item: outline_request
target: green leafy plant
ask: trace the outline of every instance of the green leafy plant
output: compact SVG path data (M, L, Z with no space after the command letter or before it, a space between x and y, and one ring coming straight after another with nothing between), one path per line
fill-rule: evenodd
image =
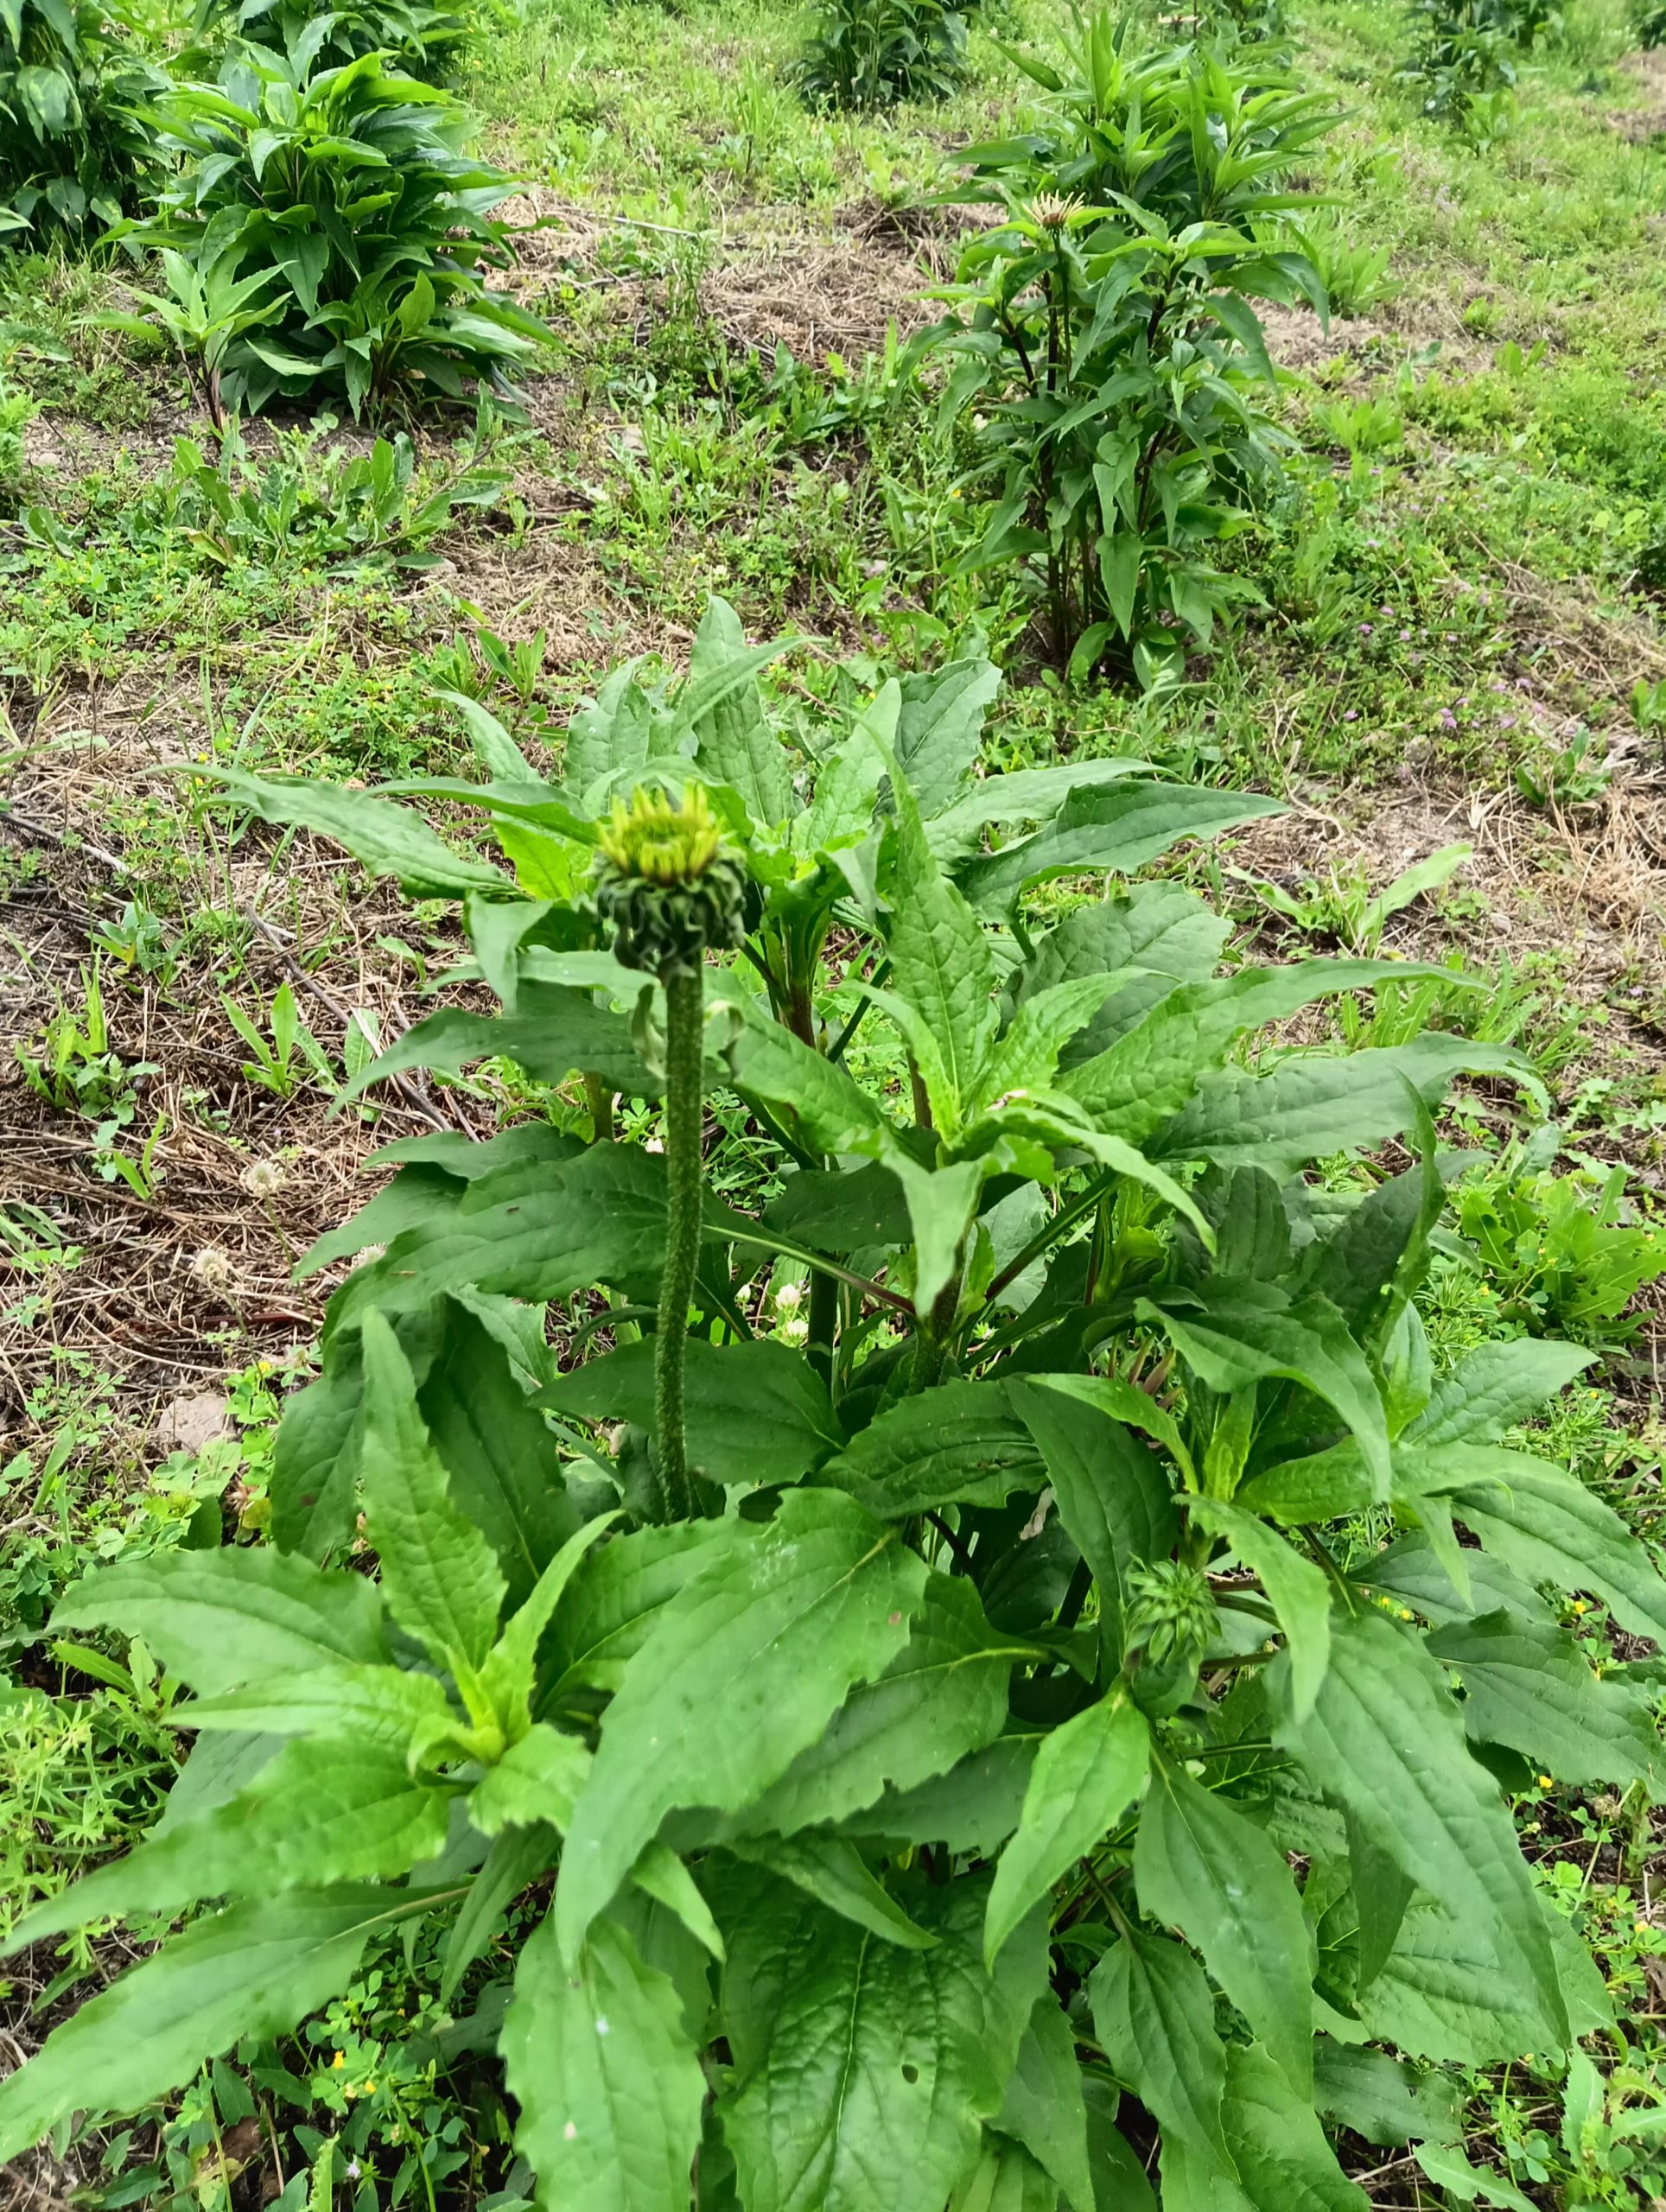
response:
M491 212L513 188L512 179L462 151L471 127L466 110L448 93L391 71L377 53L338 67L315 71L304 56L245 47L232 54L216 85L177 84L156 107L162 149L180 165L153 218L130 232L132 242L181 254L202 285L204 310L188 309L217 409L258 410L273 398L340 390L356 416L401 388L456 399L471 377L499 386L548 333L539 319L484 283L483 270L509 264L511 226ZM245 320L254 310L256 277L270 285L258 324Z
M1420 90L1425 115L1450 121L1477 143L1489 143L1508 127L1520 54L1557 31L1561 19L1554 0L1415 0L1410 12L1414 33L1413 49L1396 73L1402 80Z
M1472 848L1465 842L1443 848L1400 873L1382 892L1372 892L1369 875L1361 862L1345 871L1331 870L1324 881L1314 880L1294 892L1236 868L1229 873L1249 886L1264 905L1306 933L1332 937L1349 949L1373 952L1380 947L1388 921L1421 897L1440 889L1472 858Z
M443 1932L441 1992L483 2065L494 2050L541 2201L639 2212L868 2207L879 2171L887 2212L1141 2202L1154 2138L1168 2206L1363 2209L1320 2120L1447 2151L1459 2126L1422 2062L1559 2054L1612 2021L1588 1958L1533 1885L1495 1769L1654 1784L1657 1750L1640 1689L1593 1675L1535 1585L1590 1589L1639 1634L1666 1637L1666 1589L1616 1516L1569 1474L1501 1440L1588 1361L1566 1345L1492 1344L1439 1374L1415 1303L1445 1202L1430 1113L1459 1071L1517 1071L1514 1056L1449 1038L1243 1065L1235 1048L1268 1022L1408 969L1353 959L1216 973L1228 926L1173 883L1119 889L1042 929L1024 893L1052 875L1126 872L1255 803L1162 782L1128 762L975 776L993 672L976 661L887 685L813 747L783 741L732 613L716 604L676 690L620 670L573 721L558 782L538 777L477 702L458 702L486 777L372 792L226 773L240 804L331 835L416 896L455 898L501 1014L442 1009L379 1063L451 1067L483 1054L666 1107L664 1150L536 1122L477 1145L459 1134L402 1141L388 1188L309 1256L314 1268L378 1245L331 1300L321 1376L287 1403L270 1470L273 1548L175 1553L92 1573L59 1605L54 1632L142 1637L196 1743L164 1824L11 1931L35 1942L109 1916L199 1916L76 2012L0 2090L0 2156L12 2156L88 2104L135 2111L243 2037L282 2035L344 1990L372 1940L420 1920ZM700 1098L737 1094L773 1163L757 1213L698 1189ZM1405 1135L1413 1165L1340 1197L1307 1179L1312 1160ZM403 799L423 792L482 810L515 874L447 843ZM803 1345L757 1326L774 1271L814 1285ZM508 1958L498 1931L518 1897L531 1929ZM553 1302L573 1347L557 1370L544 1325ZM362 1528L378 1578L341 1564Z
M1542 743L1528 758L1515 764L1513 772L1518 791L1530 804L1542 808L1564 806L1577 808L1599 801L1612 780L1614 766L1606 738L1586 727L1576 728L1562 744Z
M312 8L303 0L243 0L234 16L238 35L315 61L320 56L347 62L372 53L390 56L413 74L429 73L442 67L467 35L467 22L461 10L453 6L424 4L424 0L340 0L327 8Z
M1394 300L1402 287L1389 274L1389 249L1367 246L1350 238L1345 225L1333 219L1304 225L1294 238L1318 271L1331 314L1352 320ZM1273 233L1281 243L1287 234Z
M1148 684L1178 675L1187 645L1206 645L1220 613L1255 588L1218 565L1220 550L1250 521L1256 493L1278 480L1284 440L1269 410L1274 376L1251 297L1323 299L1317 274L1303 254L1256 245L1251 226L1293 204L1281 180L1336 120L1324 99L1293 89L1250 50L1226 57L1187 47L1129 59L1117 18L1104 10L1088 19L1062 70L1028 56L1022 66L1052 97L1044 124L1026 137L974 149L970 158L983 193L1005 207L1006 220L969 243L948 299L958 311L940 338L951 372L944 413L970 419L977 455L970 480L992 491L981 538L963 563L970 572L1021 563L1038 599L1053 654L1080 673L1110 656Z
M16 1049L17 1065L28 1087L56 1110L79 1115L114 1128L128 1126L137 1110L137 1090L147 1077L159 1071L155 1064L125 1062L112 1047L99 972L96 964L91 972L83 971L84 1010L79 1014L70 1005L60 1006L32 1051L20 1045Z
M1459 1184L1456 1199L1457 1234L1472 1250L1451 1248L1485 1270L1508 1317L1534 1331L1564 1330L1583 1341L1622 1340L1636 1332L1635 1320L1616 1327L1639 1289L1666 1274L1666 1241L1650 1220L1637 1219L1623 1166L1598 1173L1477 1173Z
M1393 452L1403 446L1405 425L1400 409L1390 400L1376 397L1323 402L1314 406L1312 419L1322 435L1355 456Z
M843 109L873 110L900 100L941 99L958 82L965 69L966 14L944 0L817 0L817 11L794 75L806 98Z
M22 487L25 466L23 431L39 411L35 403L24 393L11 389L0 372L0 498L7 498Z
M269 1034L229 996L222 995L221 1004L227 1019L251 1056L241 1069L245 1077L278 1098L289 1098L308 1077L332 1077L327 1057L302 1016L291 985L286 982L275 993L270 1011Z
M9 0L0 10L0 231L114 225L130 208L155 168L155 156L139 112L164 79L131 48L132 28L122 9L97 0Z
M382 567L419 572L437 563L431 543L465 511L495 508L512 480L512 472L489 458L493 423L488 414L474 444L450 470L418 476L414 448L405 433L377 439L368 453L354 454L327 449L334 419L323 416L308 432L280 434L275 454L256 464L234 425L228 427L212 460L193 439L177 439L173 467L150 501L202 558L221 568L243 561L263 566L325 567L334 575L351 575Z

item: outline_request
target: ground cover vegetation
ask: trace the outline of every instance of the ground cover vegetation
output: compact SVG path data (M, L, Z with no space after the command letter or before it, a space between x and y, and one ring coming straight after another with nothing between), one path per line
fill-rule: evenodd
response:
M1618 6L1434 24L1332 0L1166 17L1021 7L530 3L524 11L272 8L0 22L32 75L0 101L10 248L0 256L0 890L9 954L4 1267L0 2163L18 2205L709 2208L1649 2207L1666 2198L1657 1369L1663 958L1660 87Z

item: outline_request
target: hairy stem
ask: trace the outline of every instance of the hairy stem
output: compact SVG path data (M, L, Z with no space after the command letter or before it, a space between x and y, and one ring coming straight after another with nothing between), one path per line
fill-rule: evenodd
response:
M668 1173L667 1238L656 1337L656 1441L660 1482L669 1519L692 1517L695 1499L687 1463L684 1399L684 1348L699 1253L702 1195L703 976L702 970L668 967L663 976L666 1006L664 1137Z

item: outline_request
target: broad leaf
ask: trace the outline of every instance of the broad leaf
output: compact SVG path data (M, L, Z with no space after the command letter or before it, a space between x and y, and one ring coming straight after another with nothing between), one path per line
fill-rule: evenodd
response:
M1037 1999L1019 2049L1016 2063L995 2126L1022 2144L1071 2204L1095 2212L1095 2193L1089 2163L1088 2117L1071 2024L1050 1990Z
M844 1441L823 1381L803 1357L788 1346L766 1338L719 1347L696 1337L685 1346L684 1395L689 1463L717 1484L739 1484L794 1482ZM655 1344L645 1338L592 1360L561 1377L544 1393L544 1401L563 1412L591 1420L626 1421L653 1430Z
M0 2159L10 2159L39 2142L63 2119L90 2107L129 2115L192 2079L205 2059L225 2054L239 2038L282 2036L347 1986L372 1934L427 1907L429 1901L370 1887L295 1890L200 1920L89 2001L50 2035L39 2054L0 2084Z
M455 1719L444 1688L434 1675L385 1666L320 1664L297 1675L275 1672L264 1681L176 1707L173 1719L180 1727L358 1739L407 1751L414 1743L440 1743Z
M798 1838L765 1837L733 1840L729 1847L736 1855L792 1883L829 1910L881 1939L912 1949L930 1949L938 1938L915 1922L868 1868L855 1844L847 1838L807 1834Z
M618 1516L613 1511L588 1522L569 1539L542 1573L531 1596L512 1615L480 1669L480 1687L512 1742L525 1732L530 1718L539 1646L569 1583L587 1553Z
M1204 1789L1181 1769L1162 1761L1155 1765L1135 1840L1134 1868L1141 1908L1150 1916L1178 1928L1201 1953L1209 1970L1274 2056L1294 2088L1306 2092L1311 2086L1313 1949L1298 1891L1286 1860L1263 1832L1218 1794Z
M1230 2174L1232 2171L1221 2117L1226 2075L1226 2053L1216 2029L1214 2000L1202 1968L1184 1948L1172 1940L1133 1929L1116 1939L1093 1971L1088 1988L1096 2031L1113 2072L1136 2094L1166 2133Z
M379 1590L360 1576L326 1573L305 1560L262 1548L170 1551L99 1569L67 1592L52 1613L52 1630L108 1627L140 1638L167 1670L206 1694L218 1694L253 1681L347 1662L373 1664L388 1659Z
M787 1492L774 1520L751 1541L722 1553L671 1601L626 1668L621 1686L604 1719L595 1766L569 1831L555 1913L567 1956L575 1956L586 1927L607 1903L668 1811L693 1804L737 1812L764 1792L820 1734L852 1685L881 1675L907 1641L909 1618L923 1599L925 1567L853 1500L830 1490Z
M887 940L895 993L917 1014L936 1046L953 1098L963 1103L972 1097L977 1070L992 1036L995 1017L992 957L984 929L960 893L943 873L926 842L914 796L906 788L897 791L896 856L890 891L892 911Z
M1484 1446L1459 1445L1440 1453L1440 1464L1447 1477L1469 1475L1470 1481L1453 1496L1453 1506L1485 1546L1526 1580L1590 1590L1603 1599L1624 1628L1666 1644L1666 1584L1656 1572L1644 1546L1608 1505L1572 1474L1534 1457Z
M706 2084L696 2051L689 2039L676 1986L666 1975L644 1964L628 1933L608 1918L595 1921L575 1971L564 1965L552 1917L546 1917L521 1952L501 2038L506 2082L521 2108L515 2144L537 2174L540 2201L569 2212L687 2212Z
M885 1411L821 1471L820 1480L849 1491L872 1511L887 1518L901 1518L952 1502L997 1504L1014 1491L1040 1491L1048 1476L1028 1427L1014 1411L1004 1383L956 1381L900 1401Z
M1452 1373L1436 1382L1428 1407L1405 1430L1402 1440L1430 1449L1459 1444L1491 1444L1560 1393L1591 1364L1596 1355L1576 1346L1541 1339L1522 1338L1486 1343L1466 1354Z
M967 896L981 913L1006 914L1026 887L1055 876L1103 869L1131 875L1186 837L1211 836L1256 818L1284 810L1277 802L1252 795L1199 786L1140 781L1123 781L1073 791L1052 822L1034 835L964 866L957 874Z
M747 664L750 658L740 619L728 601L713 595L700 625L690 656L689 692L684 707L714 688L713 679L734 669L741 678L696 719L696 760L703 774L738 791L756 824L767 829L785 822L792 808L792 786L785 752L769 724L757 682Z
M1027 1783L1019 1827L1002 1853L989 1893L984 1941L986 1959L993 1965L1005 1942L1054 1885L1078 1860L1091 1854L1131 1806L1145 1784L1150 1752L1149 1736L1145 1719L1119 1687L1044 1737Z
M1510 1746L1565 1782L1629 1784L1656 1774L1661 1748L1644 1694L1619 1681L1598 1678L1570 1638L1553 1624L1519 1619L1504 1611L1494 1611L1477 1619L1453 1623L1430 1634L1428 1649L1454 1671L1463 1690L1462 1712L1466 1731L1475 1738Z
M985 1618L976 1590L968 1580L932 1573L904 1649L877 1679L853 1688L823 1733L734 1824L738 1833L781 1832L840 1821L877 1801L887 1786L906 1790L955 1765L963 1757L994 1741L1006 1720L1010 1669L1028 1649L997 1635Z
M380 1556L382 1585L391 1612L406 1631L425 1643L436 1658L478 1668L493 1645L506 1584L483 1534L451 1503L446 1474L418 1410L410 1365L385 1317L372 1311L364 1324L365 1395L361 1468L368 1533Z
M1260 2045L1233 2045L1229 2051L1224 2110L1225 2130L1243 2194L1257 2212L1370 2212L1364 2191L1345 2177L1305 2091L1294 2088L1286 2071Z
M1240 1562L1257 1576L1285 1633L1289 1656L1293 1712L1299 1721L1313 1710L1329 1660L1331 1605L1330 1586L1322 1570L1250 1513L1220 1501L1199 1497L1190 1500L1192 1518L1226 1540Z
M500 1759L487 1770L469 1796L469 1818L487 1836L497 1836L508 1828L545 1825L563 1834L570 1826L576 1801L589 1777L593 1758L582 1740L539 1722L508 1747Z
M478 889L502 896L513 887L499 869L457 853L442 842L419 814L393 801L311 779L258 777L218 766L212 772L233 803L245 806L268 822L300 827L342 844L374 874L394 876L412 898L458 897Z
M1288 1711L1285 1659L1271 1669L1274 1694L1286 1695L1286 1708L1274 1732L1327 1796L1345 1806L1373 1842L1454 1915L1485 1928L1520 1977L1523 2005L1537 2004L1545 2047L1562 2048L1568 2032L1561 1990L1534 1887L1497 1783L1466 1751L1461 1721L1438 1664L1415 1639L1375 1614L1333 1621L1331 1664L1312 1716L1299 1723Z
M662 1608L721 1554L750 1536L739 1522L700 1521L640 1529L613 1538L583 1561L570 1586L550 1633L548 1649L552 1699L579 1687L614 1690L622 1679L624 1665L642 1643Z
M911 673L900 679L900 711L895 740L895 757L925 817L934 817L953 804L973 776L986 709L1000 690L1001 671L988 660L970 658L951 663L932 673Z
M1022 2035L1046 1979L1045 1931L1039 1919L1009 1945L993 1979L984 1974L978 1947L985 1887L971 1878L923 1891L918 1917L938 1940L930 1950L905 1950L826 1912L797 1890L742 1869L722 1918L729 1952L722 2005L734 2065L734 2082L720 2104L724 2136L735 2157L746 2212L937 2212L977 2160L982 2126L1000 2112Z

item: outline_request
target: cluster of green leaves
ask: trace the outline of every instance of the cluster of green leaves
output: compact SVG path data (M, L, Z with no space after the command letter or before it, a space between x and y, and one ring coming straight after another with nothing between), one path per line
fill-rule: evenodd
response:
M500 386L547 334L540 320L487 284L483 271L510 263L510 226L493 212L515 188L506 174L464 152L472 126L466 109L447 92L393 70L378 52L335 67L316 66L332 17L319 16L283 55L250 44L236 48L214 85L175 83L156 107L160 149L176 166L152 216L129 233L130 243L164 250L172 303L153 302L171 335L200 361L213 411L258 410L272 399L340 391L356 416L399 387L455 399L470 377Z
M1472 111L1514 92L1521 54L1557 30L1561 18L1554 0L1412 0L1413 46L1397 74L1419 92L1424 114L1463 124Z
M326 416L306 432L280 437L276 452L260 462L253 461L234 424L228 424L213 458L194 439L178 439L171 471L143 501L150 524L179 533L202 561L221 569L244 563L274 569L304 569L347 576L385 566L419 571L438 563L431 542L464 511L498 506L512 480L512 471L492 458L486 438L477 439L451 469L418 474L414 448L405 433L378 438L365 454L319 451L336 425Z
M1539 1332L1554 1327L1587 1342L1620 1341L1635 1332L1635 1324L1620 1320L1639 1289L1666 1274L1666 1237L1649 1221L1636 1218L1625 1167L1615 1166L1600 1178L1511 1170L1466 1178L1456 1193L1460 1258L1485 1270L1511 1321Z
M130 210L153 168L154 156L140 111L160 82L159 74L133 50L131 27L119 8L101 0L5 0L0 6L0 233L15 227L78 229L89 222L111 226Z
M973 570L1023 563L1056 656L1081 672L1110 658L1148 685L1178 673L1188 645L1206 645L1220 612L1254 589L1218 566L1219 549L1250 522L1256 493L1278 480L1284 440L1270 411L1275 377L1251 299L1325 301L1318 274L1305 253L1260 242L1269 221L1301 201L1282 181L1337 120L1324 98L1298 90L1262 51L1173 48L1130 59L1125 19L1105 9L1088 18L1059 67L1030 56L1022 64L1053 103L1038 130L974 150L970 159L985 195L1004 206L1007 220L970 242L948 298L959 311L940 340L952 370L943 407L950 419L970 415L979 454L972 480L994 490L982 538L963 565Z
M1666 1589L1619 1520L1573 1476L1504 1440L1590 1358L1542 1340L1487 1344L1438 1374L1415 1303L1445 1200L1430 1113L1459 1071L1519 1072L1512 1055L1448 1038L1243 1064L1239 1041L1307 1004L1407 970L1360 959L1218 970L1227 925L1173 884L1115 890L1039 931L1028 893L1050 877L1129 872L1268 803L1162 781L1126 759L977 777L978 732L998 679L977 660L886 684L849 722L789 742L773 723L734 614L715 602L676 690L621 669L572 722L557 779L540 777L477 702L458 700L486 780L431 779L372 791L228 774L231 796L264 817L332 836L415 896L457 899L498 1015L450 1007L413 1029L379 1067L512 1060L540 1082L585 1075L594 1142L548 1125L399 1141L387 1189L309 1255L315 1268L378 1246L331 1300L321 1377L288 1403L271 1466L273 1548L177 1553L93 1573L58 1608L58 1628L134 1635L194 1697L174 1715L198 1740L154 1834L22 1923L18 1944L113 1915L197 1916L78 2012L0 2091L0 2158L88 2106L130 2113L243 2037L283 2033L344 1988L375 1934L444 1915L443 1989L479 2052L497 2050L541 2202L604 2212L1146 2206L1154 2135L1167 2212L1364 2212L1322 2123L1406 2145L1443 2181L1468 2171L1428 2063L1566 2053L1614 2024L1590 1961L1532 1883L1502 1789L1536 1770L1658 1794L1658 1751L1640 1682L1590 1669L1537 1586L1587 1589L1635 1633L1666 1640ZM610 1136L612 1096L652 1103L666 1080L661 990L605 948L584 887L610 801L643 785L702 789L752 880L745 949L705 972L704 1084L738 1093L776 1169L760 1215L706 1200L682 1351L692 1515L659 1518L652 1319L669 1224L665 1155ZM1413 1164L1344 1197L1307 1179L1312 1161L1408 1136ZM439 838L411 798L482 811L510 870ZM760 1331L769 1274L811 1277L804 1348ZM893 1031L906 1083L856 1079L857 1024ZM505 1974L504 1914L554 1893ZM1364 1511L1397 1526L1386 1550L1338 1537ZM545 1328L556 1303L573 1349L558 1372ZM343 1562L361 1526L379 1578Z
M327 8L310 3L310 0L243 0L233 16L236 35L288 52L304 38L315 54L345 62L373 52L393 57L410 74L422 75L442 67L466 35L467 22L460 8L418 0L340 0Z
M817 13L793 74L807 99L845 110L874 110L901 100L939 99L949 93L964 73L967 31L965 10L945 0L818 0Z

